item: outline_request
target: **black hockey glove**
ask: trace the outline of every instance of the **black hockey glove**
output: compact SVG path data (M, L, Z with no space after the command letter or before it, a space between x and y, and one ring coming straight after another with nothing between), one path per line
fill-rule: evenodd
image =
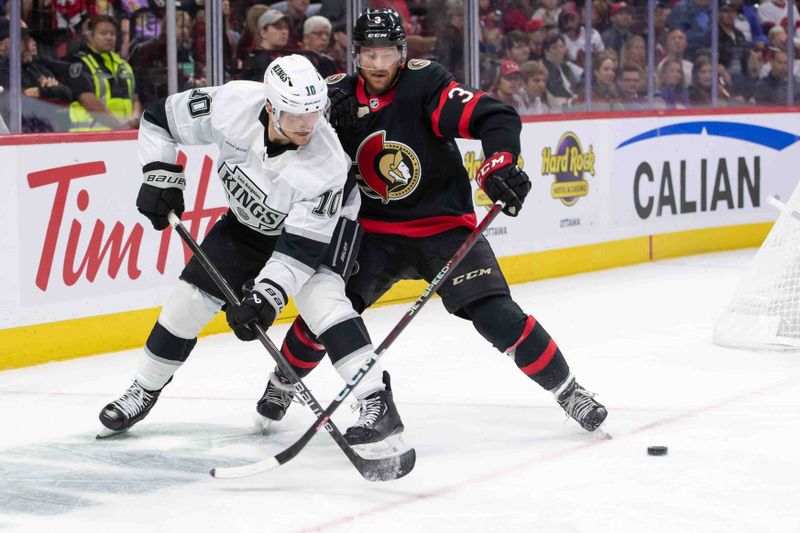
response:
M508 152L498 152L486 159L478 171L477 178L478 185L482 188L493 202L501 201L504 205L503 212L508 215L513 217L517 216L527 195L531 189L531 184L528 175L515 164L512 155Z
M256 333L250 326L255 323L259 324L264 330L268 329L285 306L288 298L284 290L277 284L267 279L263 279L246 292L239 306L229 304L226 309L226 320L238 339L245 341L251 341L257 338Z
M358 102L355 96L346 93L340 89L336 88L329 89L330 109L330 114L329 123L337 130L346 130L351 128L354 124L357 117L358 109Z
M156 230L162 230L169 226L167 215L170 211L175 211L176 215L180 218L185 209L184 205L183 192L185 185L185 180L182 166L163 162L152 162L143 167L144 182L141 186L137 197L136 204L138 211L148 218Z

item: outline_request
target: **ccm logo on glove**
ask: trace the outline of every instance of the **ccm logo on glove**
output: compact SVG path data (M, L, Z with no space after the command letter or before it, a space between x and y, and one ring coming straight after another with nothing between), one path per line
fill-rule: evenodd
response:
M527 195L531 188L530 180L526 173L514 164L514 158L510 152L497 152L485 160L477 173L476 178L477 183L486 193L493 202L500 202L504 205L503 212L510 216L517 216Z

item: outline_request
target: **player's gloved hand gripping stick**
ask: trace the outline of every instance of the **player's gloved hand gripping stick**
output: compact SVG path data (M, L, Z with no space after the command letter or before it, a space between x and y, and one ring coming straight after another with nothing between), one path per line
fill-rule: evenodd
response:
M330 418L333 413L369 371L421 309L449 276L467 254L482 234L505 207L503 203L498 201L490 208L488 213L444 266L383 341L375 352L374 358L368 360L347 383L334 400L318 417L312 426L293 444L278 454L253 464L228 468L220 467L212 470L212 474L216 477L232 478L249 476L261 473L286 463L296 456L302 450L315 434L330 423Z
M409 473L414 468L416 456L413 448L401 454L384 458L372 459L363 458L355 452L334 424L327 420L323 425L351 462L365 479L372 481L382 481L400 478ZM239 305L241 301L182 223L172 210L168 215L169 224L174 228L230 303ZM251 325L256 335L280 368L284 376L288 377L300 398L306 403L317 416L324 416L321 406L272 342L262 327L257 322ZM214 471L227 469L213 469L211 475L217 477L240 477L247 474L236 476L220 475ZM252 465L246 465L238 468L247 469Z

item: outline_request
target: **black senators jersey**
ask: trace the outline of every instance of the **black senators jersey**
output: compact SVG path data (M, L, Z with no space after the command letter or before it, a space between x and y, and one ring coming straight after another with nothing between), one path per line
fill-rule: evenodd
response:
M459 226L475 227L476 221L468 176L454 138L481 139L485 155L508 150L515 158L519 155L521 122L515 110L482 92L456 82L443 65L427 60L411 59L403 68L393 89L382 95L374 96L367 94L363 78L339 74L327 78L328 85L356 95L359 105L359 118L352 129L337 132L344 149L353 160L356 177L362 194L361 225L367 232L395 234L413 237L425 237Z

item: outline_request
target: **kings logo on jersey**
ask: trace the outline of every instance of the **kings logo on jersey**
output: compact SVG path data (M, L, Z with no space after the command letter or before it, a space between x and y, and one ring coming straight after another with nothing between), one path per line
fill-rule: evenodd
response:
M364 194L370 198L379 199L385 204L390 201L402 199L412 193L417 187L420 181L421 173L421 166L417 154L408 146L402 143L386 140L386 132L382 130L371 135L364 140L359 147L356 154L356 160L358 167L356 175L359 186Z
M279 233L287 215L269 208L266 204L267 195L249 179L247 175L236 165L232 170L225 162L219 170L219 176L224 186L224 190L229 204L237 219L243 224L263 234L272 234Z

